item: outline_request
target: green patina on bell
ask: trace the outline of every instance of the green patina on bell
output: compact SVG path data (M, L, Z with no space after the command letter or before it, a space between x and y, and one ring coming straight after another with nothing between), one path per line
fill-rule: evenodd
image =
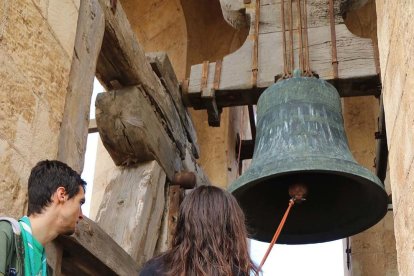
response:
M238 200L246 215L247 223L253 238L261 241L270 242L288 204L290 197L288 191L291 184L304 183L308 190L306 201L293 207L277 242L284 244L302 244L324 242L342 238L356 234L374 225L384 217L387 211L387 196L382 183L375 175L355 161L349 149L344 129L339 94L332 85L320 79L303 77L296 77L275 83L261 95L257 105L257 136L251 165L243 175L230 185L229 189Z

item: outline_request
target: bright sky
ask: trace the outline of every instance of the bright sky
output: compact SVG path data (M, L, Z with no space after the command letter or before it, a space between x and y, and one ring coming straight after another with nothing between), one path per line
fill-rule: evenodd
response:
M273 248L263 268L263 276L272 276L276 275L281 276L344 276L344 271L343 254L344 250L342 240L338 240L333 242L305 245L282 245L276 244ZM86 202L82 208L84 214L89 217L89 212L92 192L98 136L99 134L95 133L88 136L84 170L81 177L87 182L86 195ZM252 260L257 264L259 264L268 247L267 243L251 240L250 252ZM96 94L105 90L95 78L91 107L91 118L95 118L95 102Z

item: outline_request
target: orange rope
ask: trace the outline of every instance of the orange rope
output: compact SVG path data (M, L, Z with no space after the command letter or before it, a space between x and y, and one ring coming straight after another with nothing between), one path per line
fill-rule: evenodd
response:
M258 268L257 273L259 273L263 266L265 262L273 247L277 240L286 221L288 215L291 208L294 204L294 199L290 199L288 208L287 209L279 225L265 254Z

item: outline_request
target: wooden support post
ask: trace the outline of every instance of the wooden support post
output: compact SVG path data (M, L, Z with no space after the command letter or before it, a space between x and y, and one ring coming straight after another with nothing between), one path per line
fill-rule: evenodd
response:
M166 200L165 195L164 188L166 184L166 177L161 167L154 161L149 161L130 168L116 168L110 177L106 188L105 193L96 218L97 224L104 229L137 263L141 267L144 262L153 256L158 239Z
M179 209L182 198L182 190L180 186L178 185L171 185L170 187L169 185L168 198L169 202L168 221L168 244L170 248L172 244L172 239L174 235L176 227Z
M192 145L195 158L199 158L199 148L196 133L191 119L189 115L184 106L178 81L174 72L174 70L170 61L167 54L162 52L156 53L146 53L147 59L151 65L152 68L160 80L166 90L170 96L175 107L179 115L187 136L187 138Z
M85 150L88 132L90 106L97 60L100 51L104 33L104 17L102 9L97 0L80 1L79 15L74 49L75 53L73 57L66 97L64 112L59 138L58 159L68 164L76 171L81 172L83 168Z

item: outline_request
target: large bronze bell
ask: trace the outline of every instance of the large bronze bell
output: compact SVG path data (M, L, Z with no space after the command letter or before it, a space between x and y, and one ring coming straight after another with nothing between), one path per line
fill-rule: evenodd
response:
M339 94L332 85L320 79L303 77L295 77L275 83L260 96L257 106L257 133L253 157L251 165L243 175L230 185L229 189L238 200L246 215L247 223L253 238L261 241L270 242L291 197L287 190L297 183L304 184L307 189L306 201L294 205L277 242L284 244L301 244L325 242L353 235L371 227L383 218L387 211L387 196L382 183L375 175L355 161L349 149L344 129Z

